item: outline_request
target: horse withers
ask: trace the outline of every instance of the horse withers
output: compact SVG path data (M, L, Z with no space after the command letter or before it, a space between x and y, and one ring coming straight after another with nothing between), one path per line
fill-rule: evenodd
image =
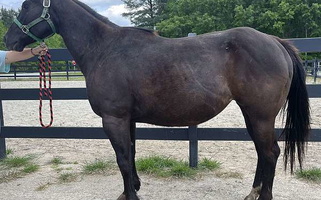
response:
M125 200L138 200L137 192L141 185L135 166L135 123L140 122L168 126L183 126L196 125L212 118L218 114L233 100L237 102L243 114L248 131L255 144L258 157L257 167L252 190L246 199L251 200L259 199L264 200L272 200L272 189L276 164L280 151L274 129L275 118L287 102L285 127L283 133L285 141L285 167L289 161L293 172L296 153L301 167L306 142L309 132L310 119L309 104L305 83L305 73L296 49L287 42L273 36L245 27L210 33L189 38L172 39L161 37L149 30L127 27L119 27L84 4L76 0L25 0L19 15L4 38L8 49L20 51L27 45L56 33L61 35L68 49L79 66L85 77L89 101L94 112L102 117L103 127L116 153L117 161L124 181L124 191L118 199Z

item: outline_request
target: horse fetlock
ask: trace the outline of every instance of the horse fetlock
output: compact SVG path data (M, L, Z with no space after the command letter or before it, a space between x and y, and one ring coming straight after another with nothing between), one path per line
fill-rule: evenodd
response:
M138 182L135 182L134 187L136 191L139 191L141 186L141 185L140 181L136 181Z
M253 188L248 196L246 196L244 200L257 200L260 195L261 190L262 186L258 186L260 187Z
M244 200L257 200L257 197L255 195L251 194L247 195L249 196L246 196Z
M118 200L139 200L139 198L135 195L132 197L128 196L128 199L125 194L121 194L117 199Z

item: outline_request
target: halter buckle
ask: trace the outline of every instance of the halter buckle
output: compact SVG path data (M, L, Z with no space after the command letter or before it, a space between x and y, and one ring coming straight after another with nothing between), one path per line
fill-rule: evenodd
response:
M51 1L49 0L43 0L43 7L48 8L50 7Z
M25 25L22 25L21 28L22 32L26 34L30 33L29 32L29 28Z
M50 14L47 12L42 18L45 20L49 20L50 18Z

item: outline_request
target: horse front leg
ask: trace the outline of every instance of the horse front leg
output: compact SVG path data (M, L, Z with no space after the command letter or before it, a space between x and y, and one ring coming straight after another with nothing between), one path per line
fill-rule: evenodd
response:
M138 191L139 191L141 185L140 180L138 176L135 163L136 147L136 124L135 122L131 122L130 125L131 142L132 152L132 156L133 170L134 186L137 192Z
M119 118L111 116L103 116L103 126L104 130L107 134L116 154L117 162L123 178L124 186L124 191L122 195L117 200L140 200L137 196L135 188L134 173L134 169L131 137L130 128L130 122L129 117Z

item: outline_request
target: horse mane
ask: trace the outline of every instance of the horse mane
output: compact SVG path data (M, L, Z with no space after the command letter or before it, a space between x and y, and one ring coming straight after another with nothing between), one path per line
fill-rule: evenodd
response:
M155 35L157 35L159 34L155 31L150 29L139 27L124 27L124 28L132 30L138 30L148 33Z
M81 7L96 18L102 22L109 25L118 26L113 23L106 17L101 15L94 10L90 7L84 3L79 1L80 0L71 0L73 1L78 5ZM126 29L137 30L138 30L155 35L158 35L156 34L158 33L153 30L148 29L139 27L125 27Z

